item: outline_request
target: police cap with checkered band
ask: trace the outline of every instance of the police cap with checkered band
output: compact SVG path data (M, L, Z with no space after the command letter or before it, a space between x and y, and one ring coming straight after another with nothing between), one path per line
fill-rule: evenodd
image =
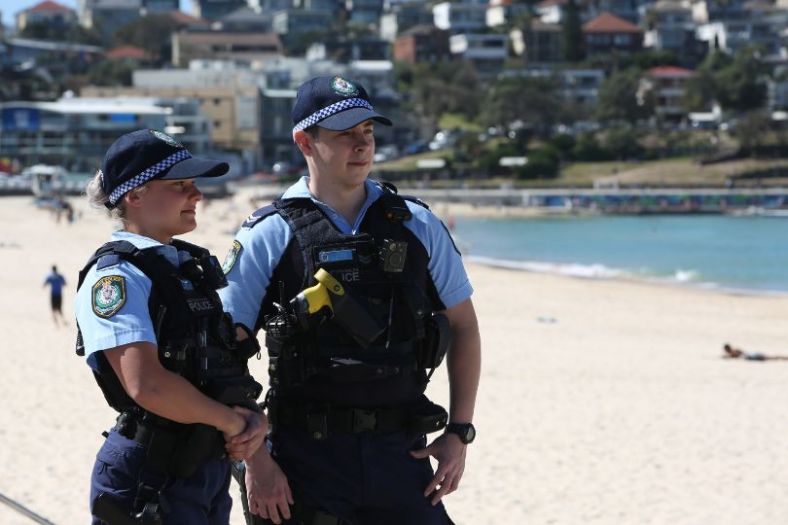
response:
M376 112L371 104L366 90L359 84L338 76L331 77L325 76L313 78L300 86L292 112L292 117L294 125L293 133L315 126L335 131L341 131L349 129L367 120L373 120L388 126L393 125L389 119Z
M197 157L193 157L185 147L167 134L156 130L142 129L123 135L110 146L103 161L101 171L101 183L104 194L108 196L107 208L113 209L127 192L153 179L176 180L222 176L230 169L228 163Z

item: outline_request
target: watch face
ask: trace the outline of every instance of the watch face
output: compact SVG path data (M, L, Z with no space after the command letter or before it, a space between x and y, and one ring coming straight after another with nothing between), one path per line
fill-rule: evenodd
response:
M451 423L447 428L447 432L451 432L456 434L464 444L469 444L475 439L476 435L475 427L470 423L465 424L461 423Z
M468 425L468 426L465 433L465 440L466 444L470 443L474 440L476 436L476 432L474 426L472 425Z

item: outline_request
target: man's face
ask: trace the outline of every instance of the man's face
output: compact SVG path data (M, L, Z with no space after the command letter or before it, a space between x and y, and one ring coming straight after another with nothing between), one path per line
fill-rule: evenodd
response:
M319 176L327 176L338 182L343 182L351 186L362 183L367 177L371 169L375 151L374 124L370 119L352 128L342 131L335 131L319 128L308 138L312 145L310 157Z

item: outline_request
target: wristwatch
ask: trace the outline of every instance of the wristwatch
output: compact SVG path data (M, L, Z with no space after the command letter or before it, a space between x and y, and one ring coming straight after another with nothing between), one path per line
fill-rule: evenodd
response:
M446 432L455 434L459 437L463 444L469 444L473 442L476 436L476 431L474 425L471 423L453 423L448 424L446 427Z

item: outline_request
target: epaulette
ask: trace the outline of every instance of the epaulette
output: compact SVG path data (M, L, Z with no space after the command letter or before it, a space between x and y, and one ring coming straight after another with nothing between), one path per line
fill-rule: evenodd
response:
M123 258L118 254L108 254L110 255L105 255L99 258L96 264L96 269L99 270L118 264Z
M412 202L428 210L430 209L428 205L423 201L414 196L408 195L403 195L401 196L404 200Z
M248 216L243 223L241 227L245 227L249 228L253 227L265 218L278 212L276 206L272 203L261 208L257 210Z
M380 181L379 183L383 190L385 196L387 192L384 190L388 190L388 193L396 195L400 198L414 203L426 209L430 209L428 205L424 202L414 196L406 195L399 195L397 187L393 183L389 182Z

